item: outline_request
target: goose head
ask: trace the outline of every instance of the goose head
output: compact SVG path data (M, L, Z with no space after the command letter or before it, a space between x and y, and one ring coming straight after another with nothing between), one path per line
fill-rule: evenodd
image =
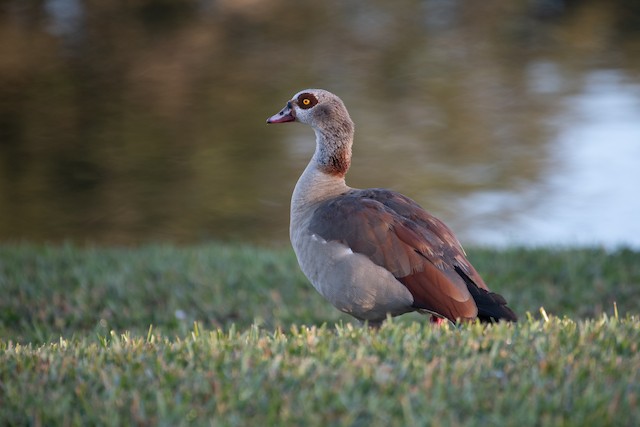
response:
M310 165L325 173L343 180L344 176L349 168L351 160L351 147L353 142L354 126L344 104L340 98L330 92L320 89L306 89L297 93L290 99L282 110L268 119L266 123L283 123L295 121L310 125L316 134L316 149Z
M328 127L333 127L337 124L342 124L347 123L353 126L352 122L345 106L341 99L330 92L320 89L305 89L295 94L287 103L281 111L267 119L267 123L283 123L296 121L310 125L314 129L322 131Z

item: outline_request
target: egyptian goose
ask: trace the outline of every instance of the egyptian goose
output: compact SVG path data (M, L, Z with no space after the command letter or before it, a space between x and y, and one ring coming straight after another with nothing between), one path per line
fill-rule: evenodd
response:
M268 119L267 123L301 122L310 125L316 133L316 147L312 158L296 184L291 200L290 238L301 269L317 290L338 309L372 326L379 326L387 315L395 316L414 311L431 313L433 322L451 321L456 322L477 319L488 322L501 320L516 321L516 316L503 297L490 291L480 276L466 258L464 250L449 228L406 196L386 189L352 189L344 181L351 162L354 125L341 99L326 90L306 89L294 95L282 110Z

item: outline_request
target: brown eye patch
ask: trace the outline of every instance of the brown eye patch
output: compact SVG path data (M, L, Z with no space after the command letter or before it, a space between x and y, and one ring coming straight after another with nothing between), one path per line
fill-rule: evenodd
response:
M297 103L301 109L307 109L311 108L317 104L318 102L317 98L312 94L310 93L304 93L300 95L299 95L297 99Z

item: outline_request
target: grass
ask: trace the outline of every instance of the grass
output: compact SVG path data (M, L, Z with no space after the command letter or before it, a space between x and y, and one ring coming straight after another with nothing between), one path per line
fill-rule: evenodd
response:
M521 318L519 324L434 328L419 314L396 318L378 331L365 330L325 302L306 281L289 249L266 249L243 245L213 244L185 247L155 245L133 249L19 244L0 246L0 425L433 425L451 426L522 425L633 425L640 417L640 344L640 252L624 249L609 252L599 249L547 249L469 250L469 257L491 287L504 295Z

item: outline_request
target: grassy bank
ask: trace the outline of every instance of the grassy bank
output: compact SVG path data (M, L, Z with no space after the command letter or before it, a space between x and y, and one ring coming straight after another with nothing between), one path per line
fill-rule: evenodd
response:
M504 295L522 319L517 325L468 325L461 328L433 328L419 315L404 316L378 331L364 330L331 308L304 280L289 249L268 250L242 245L213 244L189 247L153 246L131 249L4 245L0 251L0 424L39 425L71 424L144 425L279 425L632 425L640 416L639 304L640 296L640 253L629 250L606 252L599 249L469 250L469 257L492 288ZM541 305L550 316L539 315Z

